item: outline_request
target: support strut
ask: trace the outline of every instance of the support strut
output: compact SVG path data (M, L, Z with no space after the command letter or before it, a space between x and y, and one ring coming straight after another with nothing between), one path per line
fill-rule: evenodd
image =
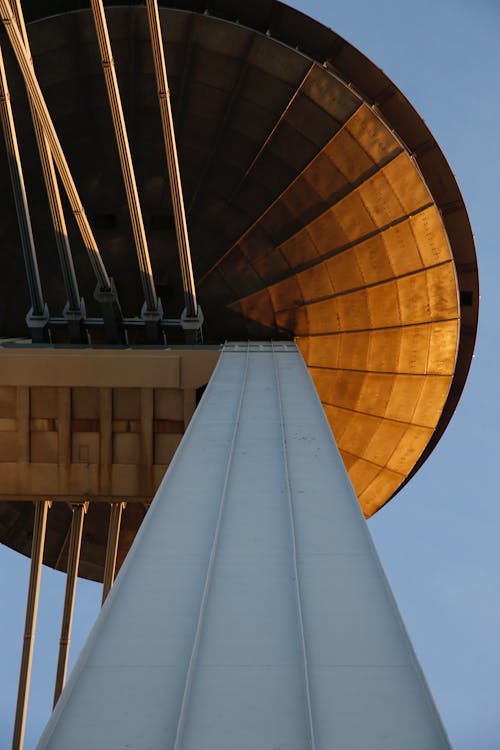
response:
M48 509L50 505L49 501L40 501L36 505L33 531L30 574L28 591L24 637L17 700L12 749L17 750L22 750L24 741L32 662L38 606L42 563L44 550L47 516Z
M183 321L183 327L188 337L196 336L196 332L201 332L203 316L197 302L186 217L173 121L168 80L157 0L147 0L146 4L153 51L155 71L163 134L165 146L175 225L181 270L185 305L185 309L181 317Z
M19 228L31 304L31 308L26 317L27 322L33 341L40 342L49 341L49 312L43 296L28 204L22 167L4 62L2 52L0 47L0 112L6 147L10 174Z
M79 566L84 517L89 503L80 503L72 506L72 518L71 522L68 555L66 586L62 620L59 651L54 696L54 707L57 702L65 683L72 625L76 584Z
M56 245L60 262L67 298L67 302L62 315L67 321L71 343L89 343L89 337L83 323L85 316L85 306L80 294L74 267L71 249L55 170L49 144L45 135L39 118L34 107L31 97L28 92L28 100L36 138L53 223ZM32 64L32 59L30 47L20 0L13 0L11 7L27 53Z
M75 184L40 87L8 0L0 0L0 14L20 68L29 94L50 147L54 161L59 173L88 254L97 282L97 290L96 297L101 304L108 340L112 343L126 343L126 335L121 323L122 315L116 291L106 270L93 233Z
M159 324L163 316L161 303L157 296L153 276L143 219L123 110L103 4L101 0L91 0L92 8L113 122L131 221L145 299L142 315L146 325L146 338L154 344L164 340Z
M103 582L102 603L103 605L113 584L115 576L116 562L121 523L122 513L126 503L121 502L111 504L110 518L108 532Z

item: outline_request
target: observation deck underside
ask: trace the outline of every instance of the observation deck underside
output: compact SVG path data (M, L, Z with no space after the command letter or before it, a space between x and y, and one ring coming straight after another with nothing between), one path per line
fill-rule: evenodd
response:
M219 3L221 17L201 12L189 1L184 10L160 9L197 289L205 317L205 343L250 339L296 339L311 374L365 516L375 513L424 461L447 425L465 382L474 344L478 304L477 271L472 237L463 203L452 173L427 128L402 95L376 67L335 34L282 4ZM24 3L36 72L106 263L115 281L125 315L137 315L143 301L92 16L76 2L51 2ZM157 287L167 318L182 309L176 244L145 8L120 6L106 10ZM52 313L60 314L65 298L27 106L22 79L2 31L0 38L5 55L28 189L40 265L43 289ZM24 317L30 302L23 296L24 274L4 152L0 153L0 189L5 200L0 212L0 329L3 336L25 336ZM29 526L27 505L9 503L0 508L1 540L24 551L30 543L19 534ZM80 286L90 316L94 313L94 279L75 226L68 227ZM0 441L9 445L9 462L22 462L22 445L10 439L19 426L6 397L0 400ZM84 417L71 405L68 418L72 431L79 419L94 420L97 441L103 439L100 407ZM41 429L34 411L29 418L28 457L34 463ZM97 472L101 447L88 457L89 470ZM48 477L54 466L41 459L38 471ZM58 415L44 415L58 434ZM118 405L110 420L120 421Z

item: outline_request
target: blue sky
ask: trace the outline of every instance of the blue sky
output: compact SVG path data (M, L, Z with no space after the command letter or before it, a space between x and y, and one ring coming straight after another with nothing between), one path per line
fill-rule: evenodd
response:
M497 249L499 202L500 150L498 146L498 124L500 120L500 56L498 40L500 5L496 0L392 0L335 2L331 0L302 0L289 3L333 28L380 66L413 103L439 142L460 184L475 235L481 276L481 319L475 359L460 405L440 444L407 488L369 523L370 528L418 655L455 750L497 750L500 745L500 543L500 505L498 501L497 478L499 459L497 421L500 411L496 395L499 361L496 286L500 277L500 255ZM24 559L0 546L0 595L3 605L0 620L0 749L10 745L29 567ZM44 569L26 745L26 750L33 748L50 710L55 671L58 634L64 590L64 576ZM101 587L79 580L71 657L72 662L97 612Z

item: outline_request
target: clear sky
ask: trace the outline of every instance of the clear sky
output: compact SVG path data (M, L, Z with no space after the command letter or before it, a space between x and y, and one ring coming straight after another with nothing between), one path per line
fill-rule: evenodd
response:
M500 508L497 476L500 457L497 420L500 414L496 392L499 362L498 305L495 288L500 278L498 235L500 156L498 126L500 119L500 3L496 0L347 0L299 0L289 3L333 28L380 66L412 102L432 131L456 175L468 209L476 241L481 279L481 318L476 354L469 380L455 416L432 456L404 491L370 521L370 527L414 645L455 750L497 750L500 746ZM28 569L25 559L0 546L0 636L0 749L10 746L22 636ZM64 584L63 574L44 569L40 613L25 750L33 749L51 708ZM72 662L98 610L100 586L79 580L71 658Z

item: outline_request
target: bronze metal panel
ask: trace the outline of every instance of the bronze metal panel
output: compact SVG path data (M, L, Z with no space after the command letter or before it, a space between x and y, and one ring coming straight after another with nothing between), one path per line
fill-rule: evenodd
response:
M363 288L366 284L361 265L358 261L358 255L355 247L351 251L347 250L336 255L324 262L323 267L331 280L335 293L342 293L351 289L358 289ZM317 272L322 273L322 268L319 264L316 266Z
M351 418L338 443L340 449L369 459L369 454L367 450L367 446L374 437L376 433L383 423L383 418L357 412L352 412Z
M306 229L289 239L279 247L281 253L292 269L304 263L316 260L318 256L318 252L313 231Z
M401 423L384 420L375 433L361 455L373 462L381 466L388 466L390 460L393 454L397 449L400 443L407 434L407 426Z
M413 422L415 409L426 379L426 375L409 375L401 374L394 381L393 387L389 401L386 408L385 415L387 418L406 422ZM436 410L437 412L441 405L437 403Z
M428 374L452 375L455 366L456 346L456 342L459 331L459 319L446 322L434 323L430 328L431 334L428 351L427 370Z
M380 466L348 453L345 450L340 452L349 472L349 476L358 497L382 470Z
M443 376L433 376L425 378L417 405L414 412L412 421L417 424L432 426L436 421L447 397L451 381L451 377Z
M396 155L401 149L400 143L396 140L373 110L365 104L357 111L355 116L347 123L346 129L370 158L373 163L380 164L386 161L391 157Z
M369 517L379 509L380 496L391 496L401 484L404 479L404 475L384 468L380 472L369 484L364 491L360 493L359 498L361 506L366 516Z
M420 457L432 434L432 429L413 425L407 428L405 433L398 442L392 454L387 461L387 467L392 470L405 475Z
M390 328L371 332L367 368L368 370L395 374L405 370L401 366L401 354L402 340L406 329L398 328Z
M382 234L376 234L376 235L355 245L352 249L352 254L356 262L360 269L363 280L365 284L372 284L382 280L391 278L394 274L394 270L390 258L387 253L387 247Z
M452 258L449 242L445 233L441 217L435 206L425 210L410 218L410 222L423 264L427 266L443 262Z

